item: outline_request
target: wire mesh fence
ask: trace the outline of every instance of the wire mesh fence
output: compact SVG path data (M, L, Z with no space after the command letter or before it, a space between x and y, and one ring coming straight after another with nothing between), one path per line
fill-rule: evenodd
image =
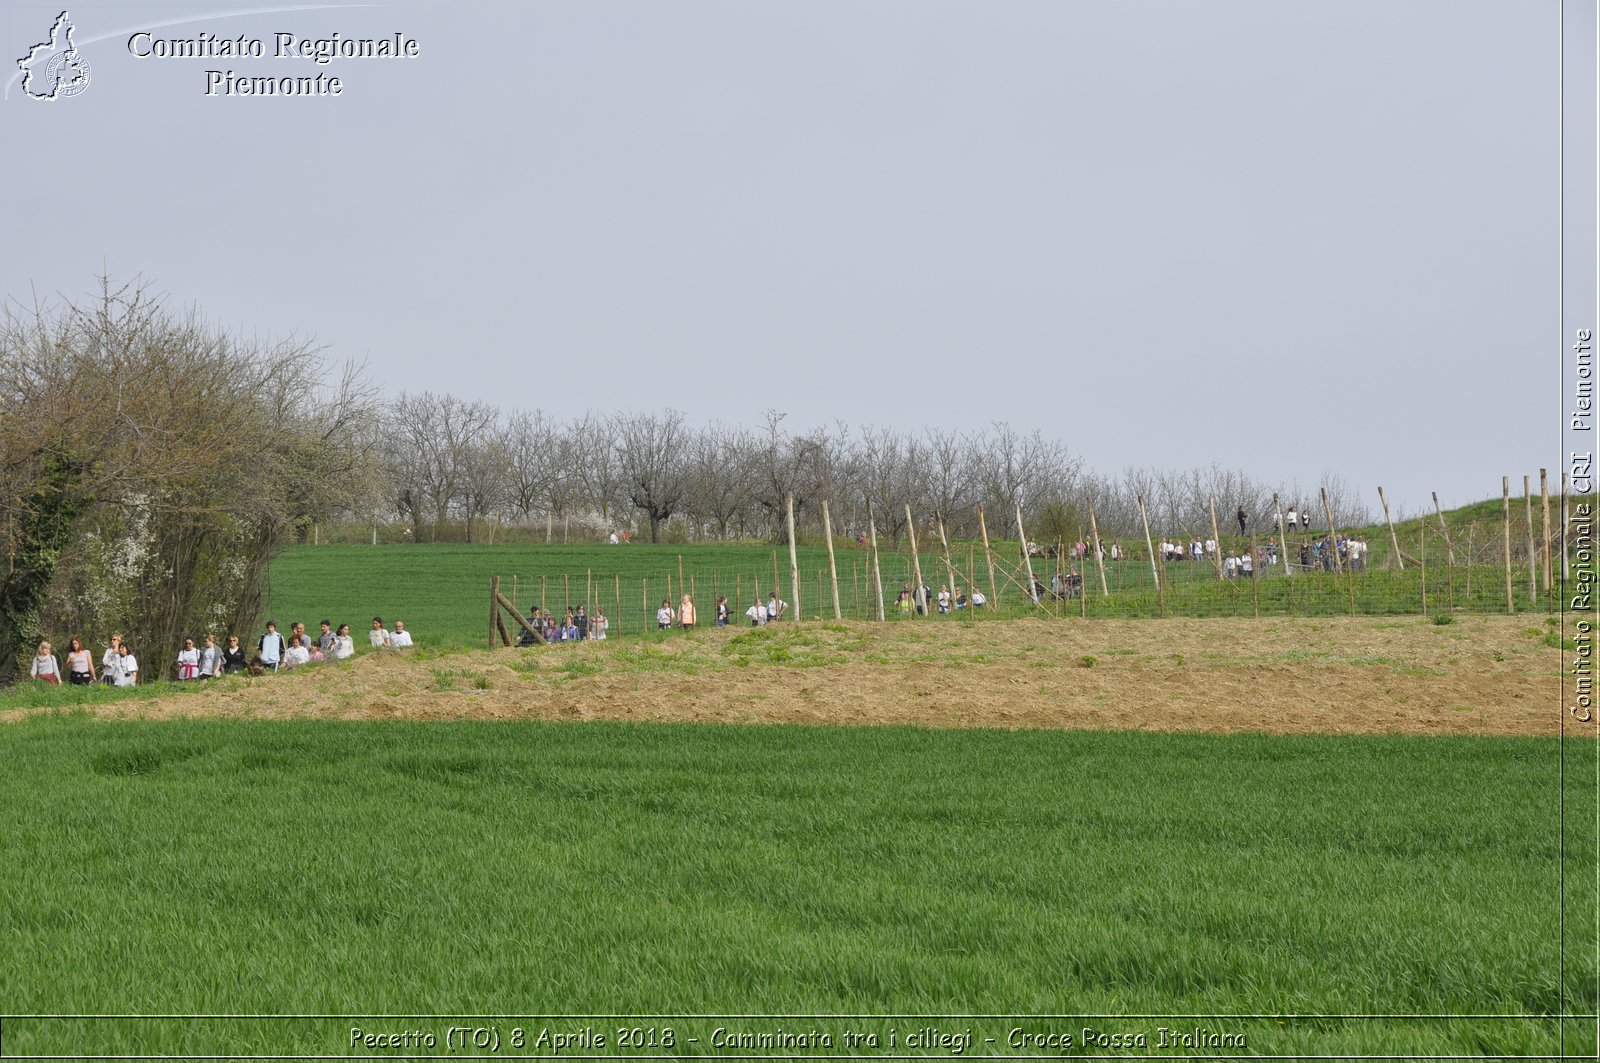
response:
M1425 521L1353 535L1280 531L1262 534L1153 541L1155 559L1143 540L1063 543L1025 551L1018 541L982 543L920 542L914 554L908 541L874 551L858 543L839 545L830 566L825 549L811 544L797 550L798 572L792 569L788 550L730 550L708 565L705 552L649 572L513 577L518 602L560 622L581 604L589 617L604 612L611 637L661 630L662 621L679 627L685 594L693 604L696 627L713 626L723 604L729 624L749 626L747 611L777 595L784 622L795 620L945 621L1028 616L1071 618L1252 617L1552 612L1562 609L1563 537L1508 539L1505 521L1473 520L1442 525Z

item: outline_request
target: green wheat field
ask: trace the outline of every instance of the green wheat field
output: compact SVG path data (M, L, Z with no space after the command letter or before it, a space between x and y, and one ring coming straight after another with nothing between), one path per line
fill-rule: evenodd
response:
M66 707L0 727L0 1056L558 1056L772 1058L784 1050L739 1045L740 1033L825 1033L830 1046L790 1050L789 1056L1522 1057L1595 1056L1597 768L1593 742L1534 739L1282 736L642 724L100 721ZM489 575L518 576L519 605L588 569L631 594L634 619L663 595L680 553L698 582L770 580L771 552L757 548L338 547L296 548L276 566L269 601L280 623L405 618L427 653L483 644ZM1230 1048L1159 1044L1160 1028L1228 1034ZM585 1030L607 1037L604 1047L554 1049L538 1036ZM494 1052L447 1041L457 1023L505 1038ZM431 1035L434 1045L362 1040L373 1033ZM933 1048L903 1040L934 1028Z
M1563 957L1559 746L1536 740L1282 737L588 724L101 723L55 715L0 729L0 801L10 823L0 854L0 985L8 1013L273 1014L884 1014L1513 1015L1519 1018L1212 1020L1208 1027L1246 1034L1252 1054L1546 1054L1593 1044L1590 1024L1549 1018L1596 992L1592 902L1570 893ZM347 1051L345 1023L6 1020L5 1055L185 1053L222 1042L229 1054ZM1593 852L1593 801L1580 764L1570 766L1567 829L1568 851Z

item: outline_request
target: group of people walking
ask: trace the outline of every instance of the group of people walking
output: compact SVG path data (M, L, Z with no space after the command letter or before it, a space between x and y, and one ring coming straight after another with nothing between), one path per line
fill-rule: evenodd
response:
M239 635L229 634L221 646L213 635L184 639L174 664L178 681L204 681L228 674L272 672L318 661L346 659L356 654L349 625L322 621L320 635L311 637L301 622L292 623L288 637L279 631L275 621L269 620L252 653L242 645ZM99 661L98 678L94 658L78 637L71 638L62 660L58 660L48 639L39 643L30 673L33 680L56 684L91 685L98 681L109 686L132 686L142 682L139 660L120 633L114 633ZM414 645L403 621L395 621L394 631L387 630L381 617L373 617L368 641L373 649L399 649Z

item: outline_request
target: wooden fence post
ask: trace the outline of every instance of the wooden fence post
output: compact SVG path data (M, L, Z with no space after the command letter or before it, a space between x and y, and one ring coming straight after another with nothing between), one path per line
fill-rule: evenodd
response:
M791 582L795 623L800 623L802 616L801 593L796 540L794 518L794 507L793 496L790 492L786 497L786 521L791 567Z
M1277 525L1282 553L1285 576L1292 574L1289 560L1284 519L1279 495L1274 492L1274 507L1276 515Z
M1453 576L1455 560L1452 541L1449 530L1438 501L1436 492L1431 492L1442 534L1446 546L1447 582L1447 611L1454 613L1453 590Z
M496 624L498 612L499 578L497 574L491 577L491 592L489 602L489 615L488 648L492 650L495 646L495 642L498 634Z
M1031 555L1028 547L1028 543L1024 529L1020 504L1015 507L1017 525L1019 533L1020 549L1024 559L1028 582L1028 593L1035 605L1041 605L1039 598L1034 572L1031 563Z
M1471 587L1474 557L1473 542L1475 531L1475 523L1469 522L1465 570L1466 574L1464 591L1467 602L1467 608L1471 610Z
M985 554L987 571L990 588L989 604L991 608L998 608L998 596L994 564L991 551L990 541L987 533L983 506L979 505L977 509L981 538Z
M1223 551L1215 508L1214 497L1209 497L1208 501L1211 526L1213 534L1212 541L1216 544L1213 561L1217 571L1217 577L1220 582L1224 577L1222 555ZM1150 539L1147 521L1145 526L1147 543ZM1141 513L1143 518L1142 504Z
M1515 612L1513 596L1513 581L1511 559L1511 526L1509 502L1509 476L1502 477L1503 496L1503 546L1505 597L1506 610L1509 615Z
M943 560L947 570L947 590L951 597L951 603L953 611L953 601L957 582L950 554L948 540L942 518L942 514L935 514L943 553Z
M1570 531L1569 492L1569 473L1563 471L1561 485L1561 530L1560 534L1562 549L1562 582L1563 590L1567 586L1570 579L1569 554L1567 546Z
M1325 487L1319 487L1329 531L1329 544L1332 551L1336 572L1342 567L1345 573L1350 603L1350 615L1355 615L1356 611L1353 578L1349 564L1340 558L1338 550L1338 534Z
M1419 557L1421 612L1424 617L1428 616L1427 598L1426 537L1426 522L1419 522Z
M909 503L905 507L908 535L910 541L914 584L913 593L914 616L918 612L926 616L930 608L924 596L924 581L921 569L916 530Z
M1251 582L1253 615L1256 619L1260 617L1259 600L1259 580L1263 574L1260 570L1257 548L1257 530L1252 526L1250 533L1251 570Z
M1537 556L1535 544L1531 487L1531 477L1524 473L1524 486L1526 529L1527 555L1529 570L1528 576L1529 594L1529 609L1534 610L1538 608L1537 567Z
M1548 596L1552 590L1552 565L1551 552L1552 542L1550 534L1550 512L1547 469L1541 468L1539 473L1542 504L1542 536L1543 578L1544 590Z
M828 499L823 499L821 504L827 550L829 562L829 570L832 593L833 612L836 620L842 619L839 590L838 572L836 562L833 531L832 527Z
M881 622L885 620L885 611L879 552L872 507L869 501L868 506L869 528L869 536L871 549L873 577L876 593L876 605L877 619Z
M1091 530L1092 541L1091 548L1094 552L1095 556L1103 600L1109 597L1104 565L1103 549L1098 530L1095 512L1091 498L1086 498Z
M1382 487L1380 484L1377 488L1391 538L1392 550L1391 561L1389 567L1404 570L1403 558L1387 501Z
M1153 578L1157 594L1159 616L1165 618L1164 592L1147 518L1147 513L1143 496L1138 496L1137 501L1150 558ZM1221 544L1218 540L1218 554L1220 558ZM1213 524L1215 524L1214 517L1214 501L1213 504Z

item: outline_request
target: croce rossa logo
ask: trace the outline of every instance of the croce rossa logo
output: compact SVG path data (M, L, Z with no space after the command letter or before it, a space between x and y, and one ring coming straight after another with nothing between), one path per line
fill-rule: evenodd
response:
M74 27L68 11L63 10L51 26L48 39L32 46L16 61L22 73L21 88L27 97L38 100L51 101L79 95L89 86L91 69L73 42Z

